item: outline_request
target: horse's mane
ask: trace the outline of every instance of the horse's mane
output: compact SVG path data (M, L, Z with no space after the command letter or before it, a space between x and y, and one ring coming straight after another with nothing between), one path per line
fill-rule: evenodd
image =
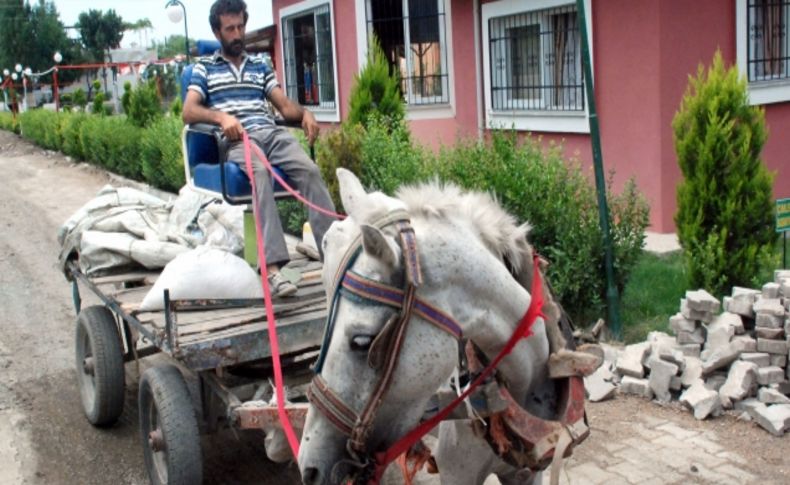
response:
M403 186L396 192L396 197L406 204L408 212L413 216L428 218L448 218L457 217L468 221L477 232L479 238L490 251L506 262L517 275L532 256L532 249L526 240L531 227L528 223L518 225L515 217L504 210L492 194L481 192L466 191L453 184L433 181L417 185Z

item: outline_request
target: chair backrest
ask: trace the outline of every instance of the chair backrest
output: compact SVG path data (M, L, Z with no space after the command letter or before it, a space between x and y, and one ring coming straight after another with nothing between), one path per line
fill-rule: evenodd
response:
M218 152L216 142L212 136L200 133L192 132L187 133L187 157L189 165L192 167L202 163L218 163ZM198 56L203 56L211 54L220 48L220 43L215 40L198 40L196 44ZM182 104L184 102L187 91L192 75L194 64L190 64L183 69L180 79Z

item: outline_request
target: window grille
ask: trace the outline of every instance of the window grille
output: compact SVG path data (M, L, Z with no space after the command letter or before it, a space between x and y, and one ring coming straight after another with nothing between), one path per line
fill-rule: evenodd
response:
M407 103L411 105L423 105L449 103L449 82L445 25L444 0L368 0L366 7L367 32L369 37L375 33L392 69L400 75L401 91Z
M571 5L521 13L489 19L489 37L492 109L497 110L584 111L585 103L578 18L575 6Z
M314 9L284 18L282 31L285 56L284 65L286 76L286 89L288 96L303 105L331 109L336 109L334 74L334 64L332 48L331 21L329 5L325 4Z
M748 28L748 81L760 81L790 78L790 38L787 33L790 25L790 0L748 0L747 8Z

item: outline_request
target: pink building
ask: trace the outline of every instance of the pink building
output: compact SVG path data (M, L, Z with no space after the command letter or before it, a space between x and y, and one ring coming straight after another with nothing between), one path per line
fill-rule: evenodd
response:
M337 123L347 116L349 93L355 76L366 57L369 34L376 33L391 63L400 70L408 118L415 136L426 145L452 144L458 137L482 137L491 130L510 128L540 135L545 142L563 141L568 156L575 155L589 165L592 159L581 63L577 6L574 0L273 0L273 17L277 25L277 75L290 95L311 108L321 122ZM674 150L671 122L688 82L700 63L708 64L717 48L748 77L750 102L764 107L770 135L762 156L771 170L776 171L775 197L790 197L790 156L784 137L790 130L790 0L585 0L588 32L592 53L605 171L614 170L616 191L632 176L650 201L652 231L674 232L675 189L680 177Z

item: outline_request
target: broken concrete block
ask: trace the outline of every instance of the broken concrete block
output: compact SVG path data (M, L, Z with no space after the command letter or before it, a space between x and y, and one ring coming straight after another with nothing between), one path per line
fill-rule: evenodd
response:
M755 319L755 326L758 327L773 328L777 328L781 329L784 325L784 316L780 316L774 315L770 313L764 312L757 312Z
M680 397L680 402L692 409L696 419L701 420L706 418L711 415L718 415L721 411L721 404L718 392L707 389L702 380L696 380Z
M775 389L768 387L761 387L758 392L758 400L766 404L790 404L790 398L781 393Z
M680 313L686 318L692 320L696 320L706 322L712 321L713 317L713 313L696 310L690 308L686 299L681 299Z
M753 300L743 298L741 299L736 299L732 298L729 301L725 309L729 312L732 313L747 317L752 318L754 317L753 306Z
M752 391L755 386L758 367L755 363L739 360L733 363L727 375L726 381L719 390L724 406L728 407L729 402L741 400L752 394Z
M779 283L781 283L783 279L790 278L790 270L787 270L784 269L780 270L775 270L774 273L774 282Z
M699 290L692 291L690 290L686 291L685 298L690 309L702 312L713 313L719 312L720 306L720 301L703 289Z
M766 298L761 298L756 300L753 306L753 311L757 314L762 313L782 317L785 315L786 311L779 298L768 299Z
M770 365L773 366L782 367L786 367L787 363L787 357L788 356L784 355L769 354L770 356Z
M700 359L692 357L686 357L686 366L681 375L681 383L683 387L689 387L697 380L702 379L702 363Z
M677 345L672 338L673 343L671 347L665 343L657 342L652 343L650 355L646 362L646 367L651 368L651 360L658 359L677 365L680 370L682 371L685 365L685 357L681 351L676 347Z
M771 384L770 387L785 395L786 395L790 396L790 381L785 380L779 383Z
M625 376L640 378L644 376L643 360L649 349L649 342L641 342L639 343L626 346L618 358L615 365L615 372Z
M736 410L740 410L748 412L750 416L754 409L761 407L765 407L765 404L759 401L758 399L750 397L742 400L734 402L733 407Z
M759 326L755 328L755 333L756 337L761 338L774 340L779 339L784 339L785 333L784 328L769 328Z
M696 329L697 325L696 321L684 317L680 312L670 317L669 321L669 325L676 335L679 331L692 332Z
M771 354L788 355L788 343L784 340L774 340L761 338L757 338L757 348L758 352L766 352Z
M678 332L676 337L678 344L682 345L689 344L703 344L705 341L705 331L704 327L700 326L693 332L688 332L682 331Z
M641 379L626 375L623 378L620 384L620 392L628 394L632 394L648 398L648 399L652 398L652 392L647 379Z
M776 405L767 406L763 408L756 408L752 416L759 425L771 433L776 436L782 436L787 429L790 428L790 405L784 404L774 404Z
M713 371L725 367L729 365L738 358L740 351L735 346L731 344L715 349L703 362L702 370L704 375L708 375Z
M706 388L717 391L724 385L727 379L727 374L722 372L717 372L705 378L705 384Z
M742 352L739 357L741 361L751 362L755 364L759 367L767 367L772 364L770 364L770 354L762 352Z
M713 350L727 345L735 334L735 327L725 322L719 322L717 317L714 321L706 327L707 336L705 344L705 350ZM728 313L728 315L733 315L735 314Z
M742 334L744 330L742 316L731 312L724 312L724 313L717 315L711 323L711 325L728 325L734 328L735 334Z
M651 358L650 363L651 370L648 382L650 387L658 401L663 402L668 402L672 399L669 391L671 378L677 375L678 370L678 366L672 363L664 361L659 358Z
M782 382L784 379L784 372L782 368L774 366L767 366L769 367L758 368L756 372L758 385L767 386L769 385Z
M755 339L747 335L742 335L740 336L736 336L731 340L730 345L737 349L741 352L757 352L757 343Z
M701 350L701 344L682 344L684 345L679 344L678 346L681 352L683 353L684 357L694 357L699 358Z
M616 389L615 385L608 381L607 376L611 379L612 373L605 366L601 366L592 374L584 378L585 388L588 394L588 399L592 402L597 402L606 400L610 398L614 395Z
M763 285L761 295L763 299L775 299L779 298L780 285L776 282L771 282Z
M790 278L785 278L779 283L780 285L780 292L784 297L789 298L790 298ZM787 303L789 302L785 301L785 307L788 308Z

